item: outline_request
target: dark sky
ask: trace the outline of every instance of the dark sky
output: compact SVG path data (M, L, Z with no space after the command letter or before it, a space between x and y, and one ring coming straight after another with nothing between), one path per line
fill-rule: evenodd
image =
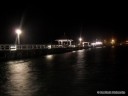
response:
M81 33L82 37L88 41L98 39L108 39L112 37L117 38L120 42L120 40L124 40L128 38L128 23L127 6L125 5L120 4L120 1L117 5L115 2L111 4L110 2L100 2L99 4L95 4L95 2L91 3L82 2L78 4L77 2L70 2L72 3L64 2L50 2L50 1L46 3L44 2L24 2L20 3L20 1L18 2L13 3L7 2L9 3L3 3L3 4L0 8L0 43L14 43L16 38L15 29L19 27L20 25L21 24L23 32L21 36L21 42L24 43L46 43L53 42L54 40L59 38L63 36L65 32L67 37L77 40ZM23 20L22 25L21 23Z

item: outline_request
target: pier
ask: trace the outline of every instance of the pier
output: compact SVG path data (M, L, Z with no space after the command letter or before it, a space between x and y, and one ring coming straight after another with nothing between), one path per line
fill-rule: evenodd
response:
M24 44L20 45L10 44L1 44L0 47L0 51L10 51L23 50L39 50L46 49L50 49L55 48L53 49L58 48L73 48L76 46L74 45L67 46L59 45L49 45L35 44Z
M79 45L79 47L75 45L63 46L65 45L50 45L34 44L23 44L19 45L11 44L1 44L0 47L0 60L4 60L17 59L29 58L33 57L36 58L34 57L39 57L44 55L51 54L63 53L72 51L82 49L85 47L80 47Z

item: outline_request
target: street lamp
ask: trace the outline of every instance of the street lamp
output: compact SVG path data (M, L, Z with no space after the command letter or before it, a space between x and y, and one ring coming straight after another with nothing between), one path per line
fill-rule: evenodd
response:
M16 31L15 31L17 35L18 40L18 44L20 44L20 34L22 33L21 29L16 29Z
M112 46L114 43L115 45L115 40L113 38L111 41Z
M79 40L81 46L81 44L82 38L80 36Z

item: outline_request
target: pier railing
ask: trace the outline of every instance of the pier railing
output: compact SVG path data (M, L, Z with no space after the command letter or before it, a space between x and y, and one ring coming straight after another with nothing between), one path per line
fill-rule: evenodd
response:
M75 45L66 46L60 45L49 45L35 44L24 44L20 45L8 44L0 44L0 51L9 51L22 50L31 50L42 49L46 49L59 48L66 48L70 47L71 48L75 47Z

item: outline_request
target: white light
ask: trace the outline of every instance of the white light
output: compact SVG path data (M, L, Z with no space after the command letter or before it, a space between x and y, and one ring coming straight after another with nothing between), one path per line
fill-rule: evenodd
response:
M53 55L48 55L45 57L49 60L51 60L53 57Z
M82 40L81 36L79 39L80 43Z
M20 44L20 35L22 32L20 29L16 29L15 31L17 35L18 43L16 44Z
M96 45L102 45L102 42L96 42Z
M91 43L92 46L100 45L104 44L101 42L94 42L96 43Z
M50 49L51 49L51 45L48 45L47 48Z
M93 46L97 45L95 43L91 43L92 47Z
M10 49L10 51L16 51L16 49Z
M16 45L12 45L11 47L10 45L10 51L16 51L17 50L17 46Z
M23 32L19 29L16 29L16 33L19 35Z

